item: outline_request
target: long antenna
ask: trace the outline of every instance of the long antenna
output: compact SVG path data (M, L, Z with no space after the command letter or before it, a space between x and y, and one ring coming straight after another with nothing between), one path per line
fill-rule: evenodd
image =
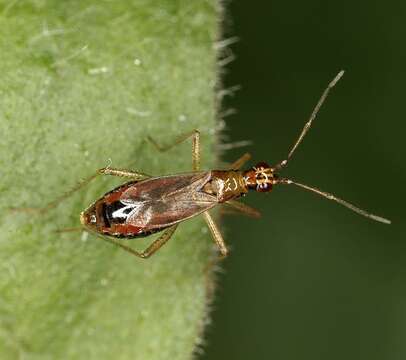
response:
M304 137L310 128L314 119L315 119L320 109L328 95L330 91L336 84L344 74L344 70L341 70L336 76L328 85L324 91L315 107L312 112L309 119L306 123L296 142L295 142L288 155L286 159L282 161L274 167L277 170L279 170L285 166L286 166L299 144L301 143Z
M319 189L311 187L307 185L296 182L289 179L278 179L276 183L285 184L290 185L291 184L295 185L304 189L315 193L328 199L336 202L340 204L361 215L381 223L387 224L391 224L391 221L387 219L367 212L346 201L341 199L330 193L322 191Z

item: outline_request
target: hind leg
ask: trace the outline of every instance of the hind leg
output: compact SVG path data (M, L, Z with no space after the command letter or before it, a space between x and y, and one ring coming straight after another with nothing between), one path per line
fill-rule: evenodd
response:
M140 252L135 250L128 246L115 239L100 235L102 239L112 244L117 246L133 255L143 259L147 259L155 253L170 239L177 228L178 224L177 224L168 228L154 241L145 250Z
M66 199L73 195L73 194L87 185L92 181L101 175L109 175L121 177L125 177L137 180L148 178L149 176L140 172L127 170L123 169L116 169L107 167L97 170L96 173L83 180L70 190L66 192L59 197L42 207L36 208L31 207L13 208L9 210L17 212L41 213L45 213L50 210L57 206Z

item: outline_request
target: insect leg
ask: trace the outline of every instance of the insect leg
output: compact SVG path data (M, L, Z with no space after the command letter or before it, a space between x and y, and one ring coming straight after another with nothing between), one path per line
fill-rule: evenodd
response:
M245 215L249 217L255 218L259 218L262 214L257 210L241 202L234 200L230 200L223 204L232 208L232 209Z
M131 170L121 169L107 167L105 168L99 169L98 172L99 173L103 175L110 175L120 177L126 177L131 178L135 180L140 180L151 177L150 175L136 171Z
M152 137L148 136L147 140L156 147L159 151L163 152L168 150L192 137L192 167L195 171L200 169L200 134L199 130L195 129L191 131L180 135L174 142L169 144L163 145L158 144Z
M139 172L130 171L121 169L115 169L107 167L97 170L96 173L81 181L75 186L71 189L60 196L43 207L39 208L24 207L20 208L13 208L9 210L14 211L23 212L40 213L44 213L56 207L63 201L68 198L76 192L84 187L99 176L102 175L109 175L125 177L129 177L136 180L146 178L150 176Z
M89 184L89 183L100 175L99 171L96 173L81 181L75 186L71 189L60 196L43 207L39 208L28 207L14 208L9 209L12 211L19 212L40 213L44 213L54 208L77 191Z
M151 256L163 246L172 236L176 229L178 225L179 224L177 224L170 227L166 230L164 232L161 236L157 239L146 249L141 253L141 257L144 258L148 258Z
M61 233L82 231L82 232L87 230L82 226L80 227L74 227L68 228L58 229L53 232L57 233Z
M241 168L251 157L251 155L250 153L246 153L241 156L241 157L231 164L228 168L231 170L237 170Z
M210 214L207 211L203 213L203 215L208 226L212 234L213 238L217 245L219 249L220 253L223 258L227 256L228 252L228 250L224 240L218 228Z
M178 224L177 224L170 227L163 232L161 236L152 243L148 248L141 252L135 250L128 246L123 244L117 240L104 236L99 235L99 237L106 241L111 243L136 256L145 259L150 257L164 245L171 237L177 228Z

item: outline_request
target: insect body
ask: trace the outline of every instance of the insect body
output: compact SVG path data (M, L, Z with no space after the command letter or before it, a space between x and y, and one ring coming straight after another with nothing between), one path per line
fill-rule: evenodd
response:
M272 186L272 176L268 178L268 182L264 182L264 179L253 179L253 170L243 172L236 170L214 170L212 171L156 177L140 181L132 181L120 186L104 195L81 214L81 223L91 230L104 235L120 238L132 238L149 235L197 215L212 208L216 205L238 198L248 192L249 188L253 187L260 191ZM265 175L266 169L272 170L268 168L262 168Z
M82 224L101 234L116 237L132 238L149 235L208 210L216 205L216 196L203 191L203 187L211 180L212 176L211 172L185 174L157 177L136 182L129 182L117 188L106 194L87 209L81 216Z
M80 220L85 229L101 236L106 240L141 258L148 258L170 239L179 223L202 213L222 256L226 256L228 251L220 232L208 211L217 205L224 204L249 216L258 217L259 211L235 200L252 190L269 193L275 185L295 185L334 201L364 216L380 222L390 224L389 220L369 213L331 194L292 180L279 177L277 173L286 166L292 155L306 134L329 91L343 75L342 70L327 87L285 160L271 167L264 161L247 170L239 170L250 157L249 153L245 154L231 165L227 170L200 171L200 133L196 130L181 136L174 144L162 147L151 138L148 139L160 150L164 151L192 136L192 152L193 172L159 177L152 177L139 172L120 169L106 168L102 169L71 191L41 210L46 210L55 206L62 200L99 175L110 175L130 178L130 181L105 194L81 213ZM125 238L129 239L146 236L163 231L161 235L144 251L139 252L129 247L116 238Z

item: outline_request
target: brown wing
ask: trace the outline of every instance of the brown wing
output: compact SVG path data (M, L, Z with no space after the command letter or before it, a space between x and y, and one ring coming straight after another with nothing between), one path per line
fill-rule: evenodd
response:
M142 233L156 231L197 215L213 207L217 204L217 200L215 196L208 194L202 190L203 186L211 179L211 172L205 172L203 173L195 173L175 175L148 179L137 183L131 184L128 188L123 190L117 200L121 204L115 212L110 212L113 218L121 219L121 223L124 225L140 228Z

